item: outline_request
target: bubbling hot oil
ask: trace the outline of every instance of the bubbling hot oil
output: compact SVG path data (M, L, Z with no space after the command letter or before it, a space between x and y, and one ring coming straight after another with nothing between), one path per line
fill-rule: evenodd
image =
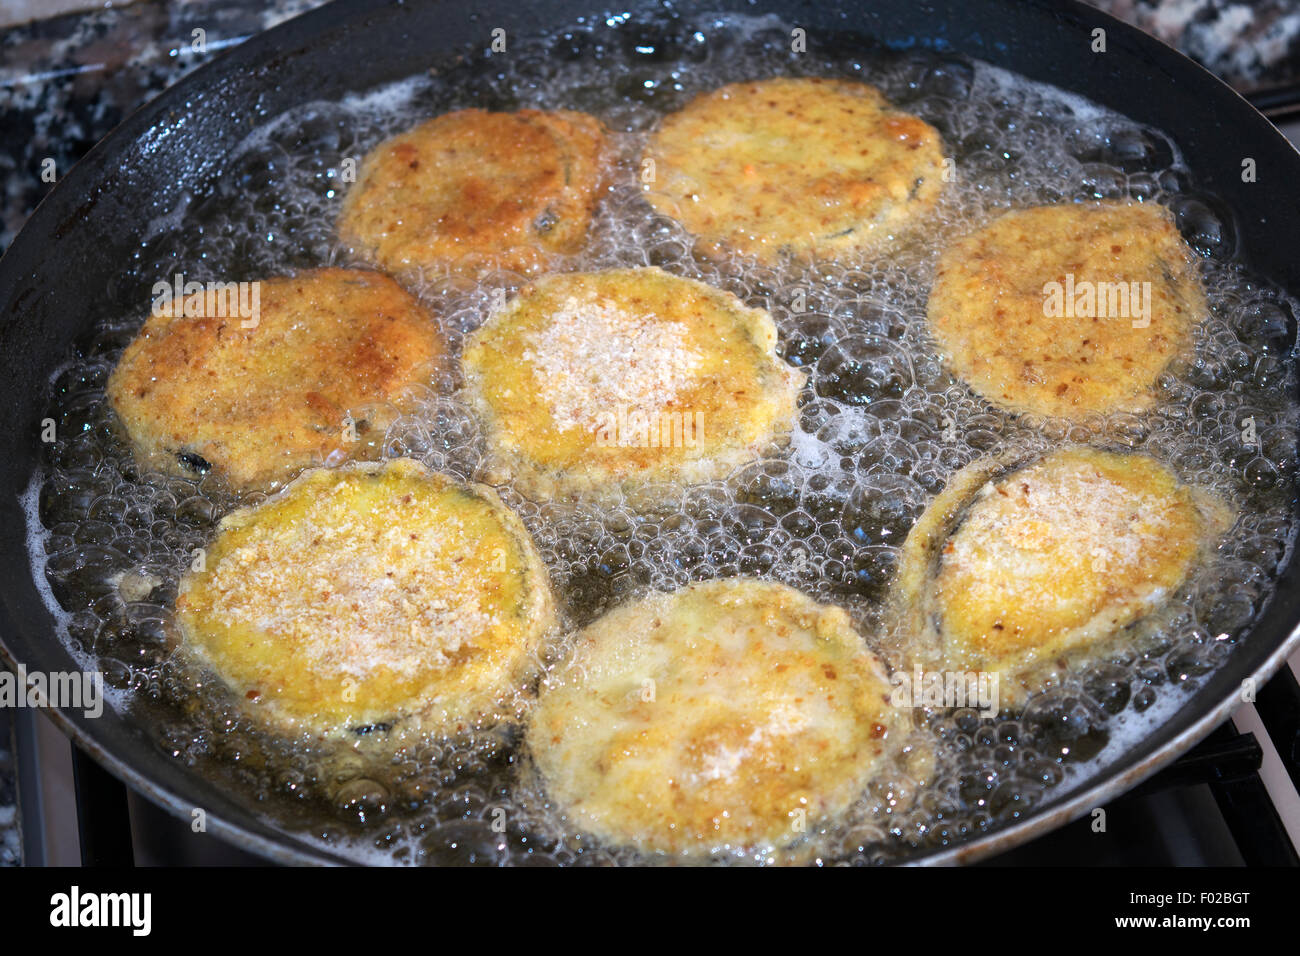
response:
M430 116L458 108L574 108L597 114L616 135L618 176L572 269L652 265L725 288L775 315L784 359L811 375L787 450L737 469L727 480L664 494L657 504L545 507L502 489L534 534L572 627L645 590L740 573L777 579L849 608L871 634L909 527L956 469L989 452L1043 450L1070 440L1146 452L1238 505L1242 514L1211 562L1187 589L1152 647L1111 655L1031 701L1022 715L987 718L970 709L918 714L914 742L935 756L928 776L900 762L866 792L846 821L810 837L813 856L829 862L886 862L957 843L1019 818L1100 768L1185 699L1200 677L1222 663L1268 599L1293 537L1291 474L1295 464L1294 303L1236 261L1232 219L1214 197L1199 193L1169 138L1082 100L980 63L882 50L845 36L828 52L791 53L790 29L772 19L579 25L533 41L512 38L509 55L472 54L460 65L339 102L312 104L263 123L231 157L209 193L184 200L154 226L103 305L99 323L52 385L59 436L31 508L41 518L32 557L59 597L69 647L96 663L166 754L217 781L295 834L342 855L381 863L635 862L646 858L584 839L532 781L516 728L488 728L455 740L409 739L397 750L371 735L346 748L264 736L222 689L179 665L168 617L181 573L234 502L213 476L163 477L138 473L105 404L104 384L161 279L253 279L300 268L350 262L332 234L347 174L378 141ZM1197 336L1195 362L1163 376L1156 408L1070 426L993 410L945 372L924 333L925 294L942 244L1010 206L1125 196L1169 205L1200 260L1212 312ZM650 210L638 194L638 153L657 117L726 82L780 75L859 76L940 130L957 174L920 240L877 262L773 267L696 258L682 228ZM481 465L482 438L448 381L437 381L382 438L386 457L408 455L472 481ZM522 278L502 272L477 281L434 274L410 279L455 347Z

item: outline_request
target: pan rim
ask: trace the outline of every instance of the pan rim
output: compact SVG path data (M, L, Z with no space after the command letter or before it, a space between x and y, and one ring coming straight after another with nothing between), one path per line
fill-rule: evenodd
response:
M56 215L49 197L74 191L97 173L119 148L136 142L164 119L174 99L166 93L196 87L207 77L224 75L239 69L264 70L272 60L298 53L303 39L321 43L329 33L361 27L364 16L391 6L378 0L336 0L256 35L203 65L127 117L86 155L39 204L10 248L16 248L33 222L41 222ZM1236 691L1230 691L1154 753L1130 759L1123 752L1104 772L1106 776L1015 822L954 846L920 852L900 863L914 867L975 862L1078 819L1092 808L1134 787L1180 756L1226 719L1240 704ZM210 832L275 862L296 865L345 865L359 862L304 841L301 835L279 828L246 807L249 820L267 829L270 836L212 811L208 813ZM147 774L60 708L44 708L45 712L70 739L117 777L180 819L188 819L193 801L150 779ZM1268 123L1243 97L1204 68L1126 23L1074 0L1029 0L1029 4L1073 19L1102 24L1133 46L1178 57L1182 69L1191 70L1234 96L1246 110ZM1261 684L1274 675L1300 647L1300 623L1296 623L1251 675ZM0 262L0 303L13 301L17 270L4 270L8 254ZM6 634L0 632L0 655L12 668L18 665ZM429 5L464 10L445 0L432 0ZM211 787L211 783L196 776L198 783ZM1249 641L1255 625L1242 640Z

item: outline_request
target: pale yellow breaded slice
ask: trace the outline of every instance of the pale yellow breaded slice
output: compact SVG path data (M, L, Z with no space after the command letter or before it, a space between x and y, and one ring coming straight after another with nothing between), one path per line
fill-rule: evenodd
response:
M936 204L943 187L944 158L939 133L919 118L893 109L876 88L858 81L814 78L778 78L727 85L698 97L661 121L644 152L642 177L645 196L657 210L677 220L700 240L701 251L712 254L734 249L771 263L782 255L831 257L880 252Z
M903 736L903 713L891 708L889 679L843 609L822 604L784 585L743 578L695 584L672 593L656 593L611 611L578 633L569 661L545 680L527 724L526 740L543 789L573 825L609 844L690 858L739 852L789 862L783 853L819 826L832 824L865 789Z
M512 481L522 493L541 500L597 492L654 480L692 483L719 477L758 454L793 427L797 396L805 377L776 356L777 331L768 313L747 307L732 294L651 267L549 276L525 288L468 339L463 357L467 398L487 426L489 482Z
M427 384L445 357L445 347L435 320L416 300L387 276L369 271L328 268L260 281L256 322L238 316L150 314L111 375L106 391L143 468L190 476L215 468L236 490L267 489L283 483L305 467L373 456L392 417L406 408L408 389ZM186 298L183 308L208 311L202 294Z
M546 572L525 527L489 487L464 484L407 459L309 471L260 505L227 515L206 551L203 569L185 573L176 603L176 620L185 647L211 668L259 721L288 734L336 735L349 730L414 720L419 730L446 734L512 717L515 699L535 675L538 650L556 621Z
M927 307L929 328L951 370L980 395L1003 408L1077 420L1094 413L1143 410L1152 404L1155 381L1176 357L1191 353L1193 327L1205 316L1207 305L1192 256L1165 208L1154 204L1106 202L1035 207L1009 212L948 246L941 256Z
M377 145L364 159L356 183L348 190L337 225L339 237L367 260L392 273L420 268L472 272L503 268L528 273L545 269L557 255L579 251L607 177L605 130L595 118L575 111L496 113L470 109L439 116Z
M1205 558L1232 520L1230 508L1208 493L1182 484L1164 465L1142 454L1120 454L1084 447L1069 447L1025 464L995 458L981 460L958 472L917 522L905 542L895 596L900 622L899 637L908 669L998 672L1005 702L1012 703L1075 660L1124 638L1126 630L1166 606L1197 562Z

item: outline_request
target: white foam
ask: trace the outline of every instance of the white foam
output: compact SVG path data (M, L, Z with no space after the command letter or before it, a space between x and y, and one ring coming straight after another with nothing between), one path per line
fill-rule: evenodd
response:
M45 608L50 614L54 622L56 634L79 668L88 674L100 670L101 661L94 655L71 641L68 630L73 616L60 605L51 588L45 573L46 542L49 534L40 521L39 512L40 491L47 477L42 468L34 472L19 500L24 512L25 540L32 582ZM113 713L122 714L129 703L129 693L103 683L102 688L104 702Z

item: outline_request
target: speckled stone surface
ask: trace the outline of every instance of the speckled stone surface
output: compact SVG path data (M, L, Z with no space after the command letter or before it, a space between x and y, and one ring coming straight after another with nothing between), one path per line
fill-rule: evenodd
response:
M12 724L11 715L0 709L0 867L16 866L22 863L20 832L18 824Z
M0 32L0 198L0 251L5 250L34 207L53 185L41 176L51 158L57 175L63 174L123 118L193 69L254 34L324 2L319 0L190 0L182 3L147 0L127 6L35 22ZM203 30L204 50L195 49L195 30Z
M1300 79L1300 0L1253 0L1244 3L1227 0L1089 0L1093 5L1147 31L1197 61L1238 89L1244 91L1286 84Z

